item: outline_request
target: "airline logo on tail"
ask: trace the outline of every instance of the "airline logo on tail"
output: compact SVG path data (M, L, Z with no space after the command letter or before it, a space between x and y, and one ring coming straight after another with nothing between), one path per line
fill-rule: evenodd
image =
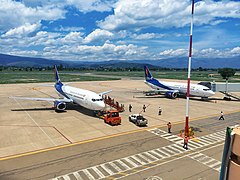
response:
M56 64L54 67L54 74L56 82L57 83L61 82L60 81L60 80L57 69Z
M148 68L146 67L148 66L144 66L145 78L147 80L152 80L153 78Z

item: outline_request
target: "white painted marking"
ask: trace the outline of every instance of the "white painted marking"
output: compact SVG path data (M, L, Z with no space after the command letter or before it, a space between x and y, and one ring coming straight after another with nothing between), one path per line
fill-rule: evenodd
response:
M207 140L205 140L201 137L199 138L200 142L201 142L205 143L206 145L213 144Z
M107 163L114 169L118 172L121 172L122 171L117 165L112 162Z
M220 165L218 168L215 169L220 172L221 171L221 167Z
M154 160L158 160L158 158L157 158L149 153L150 152L146 152L142 153L145 154L145 155L150 157Z
M159 153L160 152L161 153L167 156L168 157L172 156L164 151L163 152L161 148L157 149L155 150L155 151ZM164 155L163 157L165 157ZM158 151L159 151L159 152L158 152Z
M128 159L130 157L124 158L122 158L134 167L138 167L139 165Z
M91 180L94 180L95 179L93 175L87 170L89 169L85 169L81 171L84 172L87 177Z
M216 160L212 158L210 159L208 160L210 161L205 161L204 164L206 164L206 165L211 162L215 161Z
M153 166L142 169L138 171L133 172L121 177L117 178L115 178L116 180L119 179L125 178L131 175L137 174L137 173L145 171L159 166L175 161L186 157L190 155L185 155L177 158L172 159L168 161L162 162L164 163L157 164ZM210 148L206 148L203 150L198 151L201 152L202 152L216 147L221 146L225 143L220 143L222 144L218 144L214 146L208 147ZM193 154L195 154L194 152Z
M113 172L108 168L108 166L107 168L105 164L101 164L103 165L99 165L110 175L113 175L115 173Z
M151 152L153 155L154 153L154 157L155 156L159 159L161 159L165 156L163 156L155 151L156 150L150 150L152 151L148 151Z
M116 160L119 164L125 168L126 170L131 169L127 164L120 160Z
M182 138L178 137L179 136L174 136L174 138L170 140L172 141L176 141L181 140L182 142Z
M201 137L201 141L202 140L209 142L209 144L212 144L217 141L215 139L214 141L208 137Z
M182 147L181 145L177 144L175 144L171 145L180 151L182 152L186 152L185 151Z
M71 180L69 176L68 175L64 175L61 177L65 180Z
M194 159L195 159L202 156L204 154L198 153L194 154L193 156L189 156Z
M104 178L105 177L99 169L95 166L96 167L92 167L92 171L93 169L100 178Z
M135 156L137 155L134 155L130 157L132 158L138 162L142 165L146 164L146 163L142 161L142 160L137 157Z
M145 156L144 156L141 154L137 154L137 155L146 161L148 162L146 163L152 162L152 160L151 160Z
M161 137L166 138L172 136L171 134L165 134L161 135Z
M73 172L73 174L77 180L83 180L83 179L78 172Z
M208 166L212 168L214 167L221 164L221 163L222 162L218 161L215 163Z
M168 146L168 148L174 151L178 151L175 153L179 152L177 153L181 153L184 152L179 150L179 149L173 147L175 146L170 145L172 146Z
M214 134L213 136L213 134L208 136L213 137L217 139L218 140L225 140L225 134L224 136L222 135L218 135Z
M204 156L200 158L197 160L203 164L207 161L205 160L210 158L209 157L205 155L202 155Z
M25 111L22 105L15 99L14 98L15 101L20 107L28 116L36 125L47 137L53 145L57 146L57 145L50 137L39 125L30 115L26 110Z
M195 146L197 148L204 146L198 143L193 141L190 141L189 144L191 144Z
M220 140L221 138L214 136L212 136L208 135L210 136L206 136L204 137L210 140L215 142Z
M170 150L169 147L169 146L165 147L162 147L162 149L173 154L173 155L177 154L177 153ZM172 155L171 154L171 156L172 156Z
M202 142L201 142L199 138L198 137L196 141L192 140L188 142L190 142L196 144L198 144L200 147L205 146L206 146L206 144Z
M125 171L124 168L128 169L132 169L129 165L133 166L133 168L138 167L145 164L149 164L142 160L141 159L147 160L145 161L149 162L153 161L147 158L150 157L156 160L173 156L176 154L184 153L186 151L182 149L182 148L180 144L174 144L167 146L163 147L149 151L144 152L140 154L137 154L113 161L108 163L102 164L97 167L100 167L104 169L109 175L105 176L99 169L99 171L103 177L107 177L107 176L116 174L117 173L113 172L114 168L117 172ZM221 168L217 166L221 164L221 162L215 162L218 161L214 159L212 160L208 158L212 158L200 153L201 152L208 150L223 144L223 143L217 145L209 147L194 153L176 158L173 159L157 165L137 171L131 174L133 174L143 171L147 169L171 162L188 156L194 159L199 162L202 161L202 164L206 164L214 161L215 163L209 166L207 165L209 167L215 170L217 170ZM94 179L94 177L86 169L81 171L83 172L87 175L87 171ZM96 170L96 166L91 169L99 175ZM202 140L203 142L207 137L206 135ZM205 146L209 145L209 143L204 143ZM214 144L215 142L211 141L210 144ZM192 144L197 144L197 141ZM135 162L137 162L142 165L140 165L139 165ZM177 153L173 151L178 151L178 153ZM68 173L67 175L69 179L69 175ZM127 162L125 162L121 161L123 160ZM114 163L112 162L117 162L119 163ZM110 166L108 168L106 165ZM122 176L124 177L128 176L127 174L126 176ZM63 176L59 176L59 177L63 177ZM118 178L116 179L120 179L122 178ZM112 168L112 170L110 169L109 168ZM201 136L200 139L201 140Z

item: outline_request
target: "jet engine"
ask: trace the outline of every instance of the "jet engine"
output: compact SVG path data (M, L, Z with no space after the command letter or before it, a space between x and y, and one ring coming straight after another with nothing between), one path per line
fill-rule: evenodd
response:
M165 95L166 97L174 99L177 98L178 92L176 91L169 91L165 93Z
M66 103L64 102L59 101L55 101L54 104L55 111L64 111L66 108Z

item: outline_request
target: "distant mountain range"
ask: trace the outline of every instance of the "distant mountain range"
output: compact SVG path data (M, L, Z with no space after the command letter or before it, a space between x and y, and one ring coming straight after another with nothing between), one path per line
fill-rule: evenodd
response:
M26 57L14 56L10 55L0 54L0 66L7 66L30 67L44 67L62 64L63 66L72 67L87 67L92 68L90 67L96 68L100 67L111 68L125 68L130 67L141 68L145 65L166 68L187 68L188 61L188 57L171 58L156 60L121 60L99 61L95 62L91 61L88 62L84 61L70 61L52 60L40 58ZM192 58L192 68L200 68L198 67L207 68L221 68L225 67L234 68L240 69L240 56L229 58Z

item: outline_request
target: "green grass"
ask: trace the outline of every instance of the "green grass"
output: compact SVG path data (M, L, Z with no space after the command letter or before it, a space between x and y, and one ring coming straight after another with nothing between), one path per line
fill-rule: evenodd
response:
M141 78L145 77L143 71L120 71L116 72L94 71L72 71L74 72L61 71L60 74L61 81L65 82L82 81L99 81L114 80L118 80L122 77L137 77ZM24 83L28 83L51 82L55 82L54 77L52 71L33 71L29 72L23 71L0 71L0 84ZM215 71L191 71L191 80L202 81L208 81L225 82L225 80ZM187 72L183 71L151 71L153 76L158 79L170 79L187 80ZM229 82L240 82L240 73L237 71L236 75L230 78ZM92 73L89 75L83 74L85 73ZM208 74L213 74L212 78Z
M3 73L5 72L0 72L0 84L4 84L23 83L30 83L49 82L55 82L55 80L53 74L54 73L49 73L43 72L45 73L39 72L11 72ZM105 77L87 76L71 74L69 74L63 73L65 74L60 74L61 81L64 82L83 81L100 81L115 80L119 80L120 78L109 77Z
M218 71L192 71L191 74L191 80L200 81L208 81L225 82L225 80L216 72ZM187 72L183 71L162 71L160 72L156 71L151 71L152 74L155 78L160 79L170 79L187 80ZM94 74L104 75L108 75L110 74L114 76L131 77L144 77L144 72L138 71L131 72L127 71L129 72L97 72ZM239 72L234 76L229 79L229 82L240 82L240 74ZM212 76L208 76L212 74L214 75Z

